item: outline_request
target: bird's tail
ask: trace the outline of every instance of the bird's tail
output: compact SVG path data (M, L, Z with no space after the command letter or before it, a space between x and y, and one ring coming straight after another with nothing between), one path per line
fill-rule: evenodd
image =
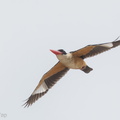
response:
M93 69L86 65L86 67L82 69L83 72L88 73L93 70Z

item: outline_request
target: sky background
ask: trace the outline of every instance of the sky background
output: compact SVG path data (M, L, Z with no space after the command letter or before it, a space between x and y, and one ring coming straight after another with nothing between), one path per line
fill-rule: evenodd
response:
M90 44L95 44L109 42L115 40L120 34L120 0L58 0L1 0L0 3L0 119L9 120L47 120L110 120L120 120L120 51L120 47L116 48L92 58L86 59L87 64L95 70L91 71L88 75L79 70L70 70L48 93L29 108L23 108L24 100L29 97L35 88L43 74L46 72L58 61L54 54L53 55L48 49L63 49L68 52L76 50ZM1 116L5 114L5 117Z

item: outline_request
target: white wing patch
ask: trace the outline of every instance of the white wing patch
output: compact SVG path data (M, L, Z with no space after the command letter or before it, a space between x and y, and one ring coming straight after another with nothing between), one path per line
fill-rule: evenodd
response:
M45 83L44 81L38 89L34 91L32 95L37 94L39 94L45 92L47 89L48 91L48 88L46 84Z
M105 44L99 45L102 46L110 48L113 47L113 44L111 43L107 43Z

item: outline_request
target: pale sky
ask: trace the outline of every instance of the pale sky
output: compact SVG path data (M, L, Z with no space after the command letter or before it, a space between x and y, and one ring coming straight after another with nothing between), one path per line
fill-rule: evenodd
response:
M88 65L94 69L88 75L79 70L71 70L45 95L28 108L23 108L24 100L29 97L35 88L43 74L46 72L58 61L54 54L52 54L48 49L63 49L68 52L76 50L90 44L95 44L109 42L115 40L120 34L120 0L58 0L1 0L0 3L0 74L0 119L9 120L49 120L116 120L120 120L120 50L120 46L109 51L92 58L86 59ZM2 115L5 115L4 119Z

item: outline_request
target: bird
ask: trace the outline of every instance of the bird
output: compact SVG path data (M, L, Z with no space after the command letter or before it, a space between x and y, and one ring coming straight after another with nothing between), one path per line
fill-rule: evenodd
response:
M88 45L80 49L66 53L63 49L55 50L50 49L51 52L55 54L58 60L57 64L56 64L47 72L43 75L37 86L33 92L30 96L26 101L24 105L24 107L29 107L31 105L48 92L49 89L54 85L71 69L78 69L84 72L84 73L88 73L92 71L93 69L87 65L84 59L91 57L92 57L106 51L111 49L120 45L120 40L116 39L117 40L113 40L115 41L99 44Z

